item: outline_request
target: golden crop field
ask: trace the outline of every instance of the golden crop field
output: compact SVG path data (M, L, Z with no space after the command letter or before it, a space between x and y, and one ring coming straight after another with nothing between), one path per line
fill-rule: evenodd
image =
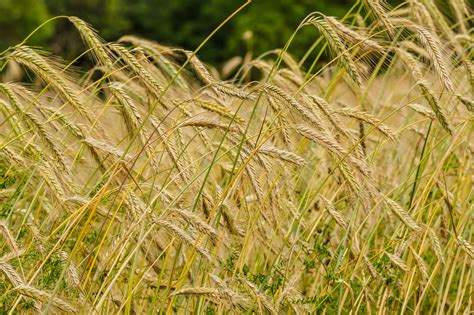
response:
M378 0L366 0L355 4L342 20L310 11L285 47L256 57L230 60L223 69L215 69L199 58L199 51L212 37L213 33L193 52L128 35L115 42L104 42L90 25L76 17L55 17L73 24L84 41L84 53L75 60L64 60L24 41L0 54L0 313L155 314L471 314L474 310L474 192L474 118L473 10L465 0L448 0L456 14L448 19L433 1L412 0L390 9ZM316 42L303 58L297 59L286 52L302 28L314 30ZM77 63L78 58L87 58L90 63Z

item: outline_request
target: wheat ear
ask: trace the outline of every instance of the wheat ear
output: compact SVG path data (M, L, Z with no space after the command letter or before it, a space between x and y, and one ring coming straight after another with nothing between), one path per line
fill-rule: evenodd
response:
M52 297L52 295L46 292L27 285L22 284L15 287L14 290L23 295L38 301L45 303L51 301L53 305L62 311L68 313L74 313L72 314L78 313L76 309L68 303L61 299L56 297Z

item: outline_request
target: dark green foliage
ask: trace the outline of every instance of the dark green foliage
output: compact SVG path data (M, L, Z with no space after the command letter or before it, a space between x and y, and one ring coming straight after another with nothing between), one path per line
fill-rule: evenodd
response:
M17 198L20 195L24 185L26 184L27 178L27 174L22 173L18 173L8 172L8 168L0 158L0 190L14 189L15 191L11 196L0 201L0 218L4 218L8 216Z
M0 0L0 49L4 49L11 45L19 44L30 32L50 16L44 0ZM52 35L52 24L41 29L32 40L31 43L36 44L41 44Z
M175 1L151 0L138 0L131 3L124 0L111 0L107 1L91 0L2 0L0 4L0 12L9 12L0 16L0 50L19 43L37 26L49 18L60 15L75 15L87 21L100 31L100 35L107 40L115 40L126 34L132 34L155 40L163 43L188 49L195 49L220 23L245 1L210 0L206 1L185 0ZM329 15L342 16L354 2L347 0L323 1L304 0L300 1L288 0L255 0L213 37L200 54L203 60L217 64L237 55L243 55L249 47L256 55L275 48L282 47L305 16L314 11L319 11ZM69 59L82 52L83 48L80 38L72 26L63 19L49 25L34 35L30 43L45 46ZM314 29L305 28L289 50L299 57L310 47L316 36ZM249 42L243 41L243 34L250 30L254 36Z

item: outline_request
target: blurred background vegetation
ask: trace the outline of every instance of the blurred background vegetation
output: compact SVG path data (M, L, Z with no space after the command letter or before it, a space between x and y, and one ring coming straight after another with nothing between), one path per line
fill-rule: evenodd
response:
M217 0L200 1L196 0L136 0L132 1L122 0L0 0L0 51L19 43L35 28L50 17L61 15L75 15L87 21L99 30L99 34L108 41L115 40L124 35L129 34L140 36L166 44L193 50L218 24L245 1ZM342 16L354 2L350 0L255 0L217 34L199 54L203 60L216 66L234 56L244 54L249 47L256 55L275 48L282 47L303 18L313 11L319 11L329 15ZM84 48L78 34L64 19L49 24L31 38L28 44L41 46L48 50L67 58L80 54ZM316 37L314 28L308 28L298 35L290 51L300 58L311 45Z

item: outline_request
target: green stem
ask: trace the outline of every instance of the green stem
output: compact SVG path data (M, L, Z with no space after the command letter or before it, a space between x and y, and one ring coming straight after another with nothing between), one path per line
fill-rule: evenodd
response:
M422 168L424 164L423 162L425 157L425 153L429 136L431 131L433 121L431 119L428 129L424 142L422 150L420 156L420 161L417 168L415 177L415 181L414 181L412 190L410 196L409 209L411 209L414 198L418 184L422 175L423 170Z

